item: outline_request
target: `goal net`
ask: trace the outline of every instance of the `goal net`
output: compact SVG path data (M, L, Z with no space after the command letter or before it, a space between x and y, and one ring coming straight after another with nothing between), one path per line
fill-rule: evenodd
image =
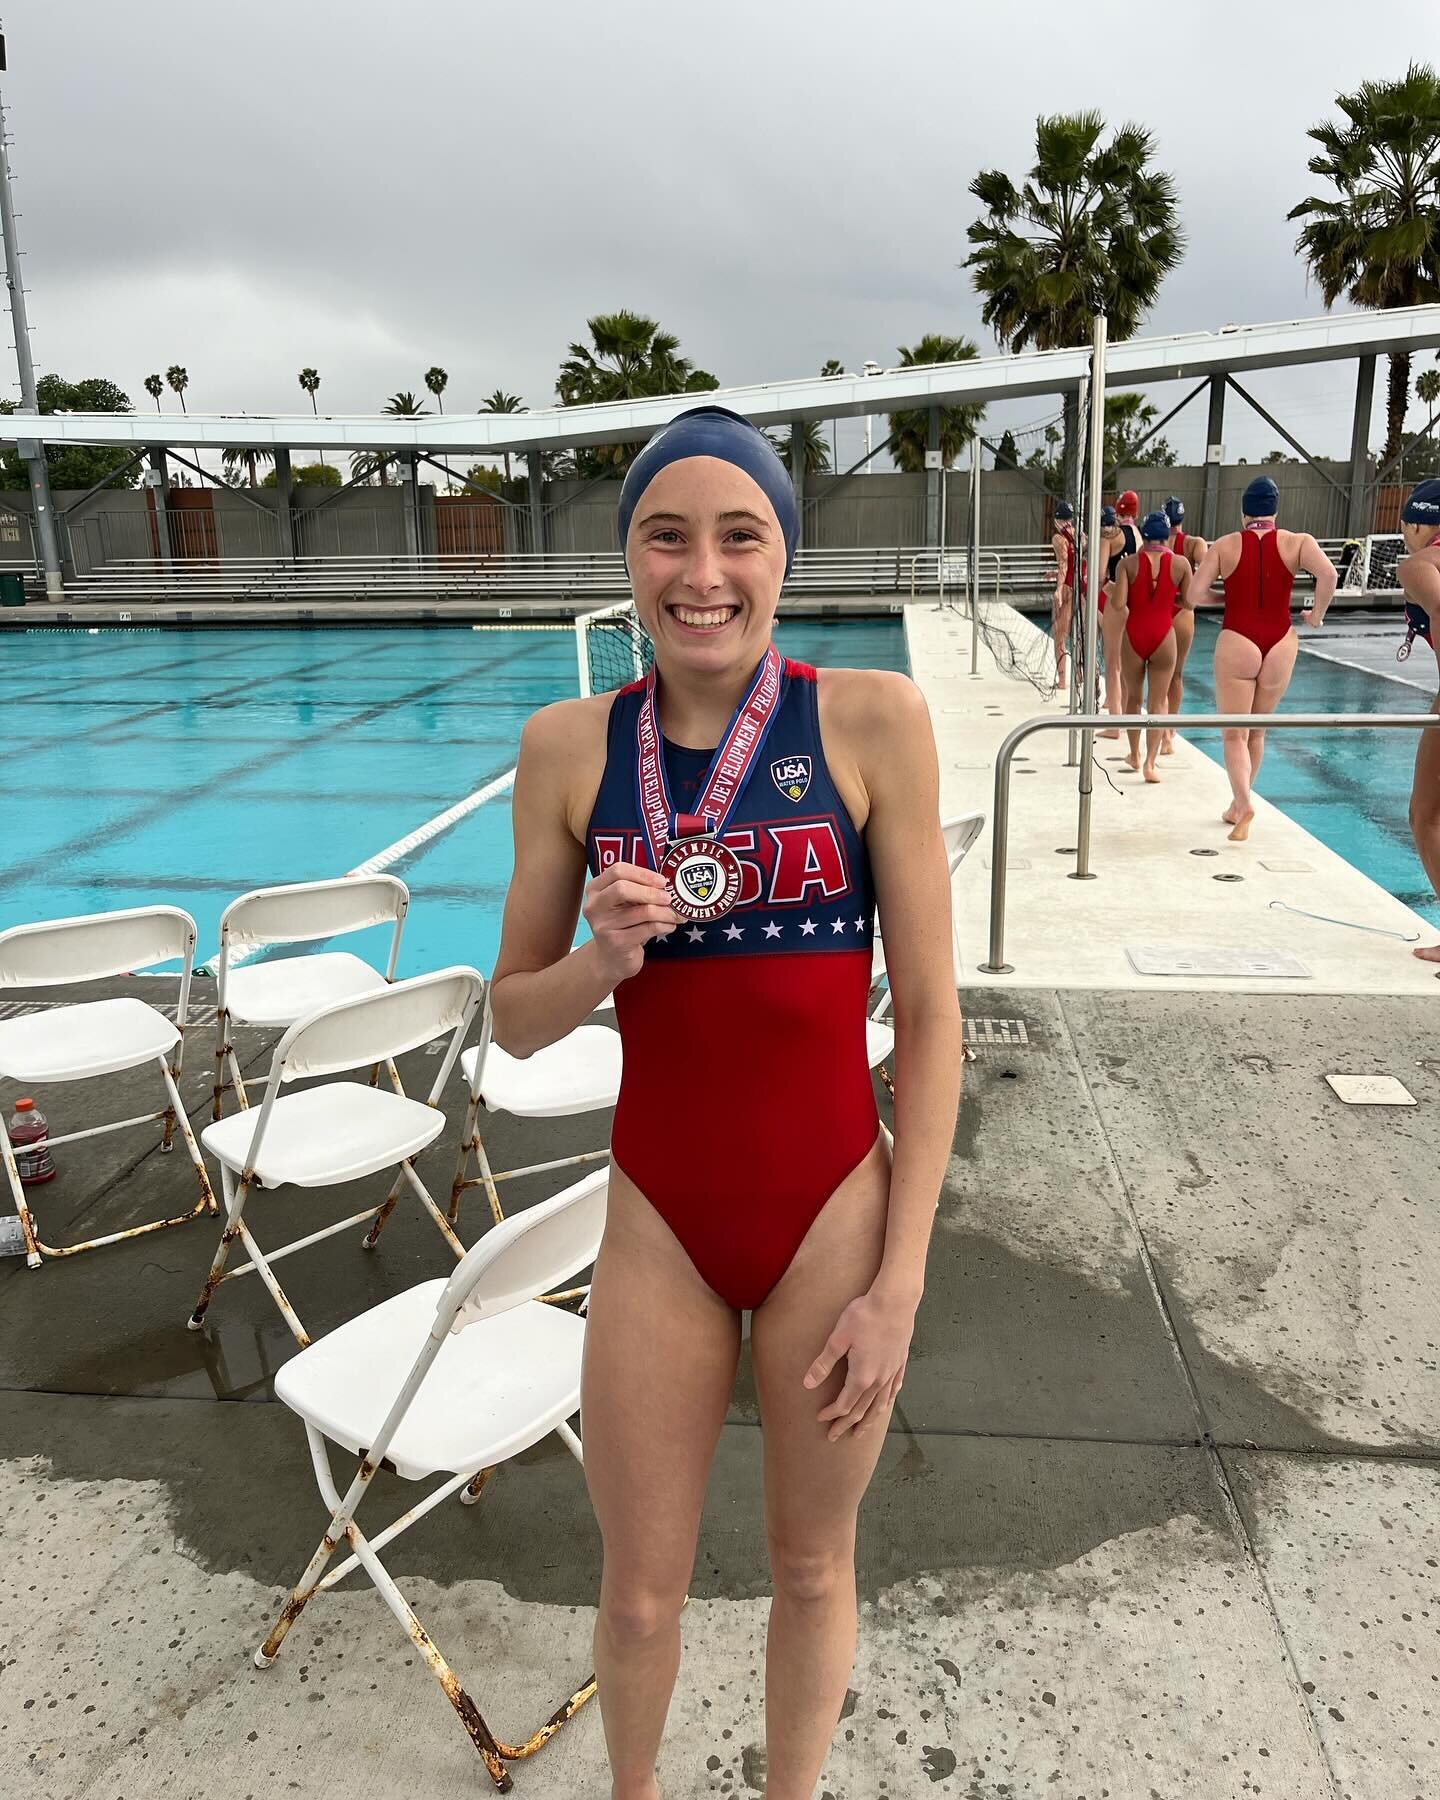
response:
M612 691L643 677L653 658L653 644L639 621L632 601L625 601L581 616L576 622L579 689L582 696Z
M1347 541L1338 558L1339 579L1337 592L1400 600L1402 594L1396 569L1403 552L1403 540L1399 533L1373 535Z

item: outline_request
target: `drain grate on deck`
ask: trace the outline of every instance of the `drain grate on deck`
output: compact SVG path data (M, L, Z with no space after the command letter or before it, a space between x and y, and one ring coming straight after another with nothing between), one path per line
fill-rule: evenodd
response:
M978 1018L968 1015L964 1020L964 1043L973 1048L998 1047L1033 1047L1026 1021L1019 1019Z
M0 1002L0 1020L14 1018L60 1006L72 1005L76 1002L43 1000L11 1000ZM214 1026L216 1018L215 1004L200 1004L192 1001L188 1011L187 1027ZM175 1020L177 1008L174 1002L147 1003L171 1021ZM248 1030L253 1028L242 1025L237 1029Z
M1126 955L1137 974L1155 976L1204 976L1242 978L1256 977L1306 979L1312 977L1309 967L1289 952L1262 946L1190 946L1153 944L1126 945Z

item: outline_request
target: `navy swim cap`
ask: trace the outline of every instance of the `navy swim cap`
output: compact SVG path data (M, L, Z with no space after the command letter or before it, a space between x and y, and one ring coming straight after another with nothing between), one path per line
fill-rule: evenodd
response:
M1274 480L1265 476L1256 476L1247 487L1242 498L1242 512L1247 518L1274 517L1278 510L1279 492Z
M1171 525L1177 526L1184 522L1185 515L1185 507L1183 501L1177 496L1172 495L1164 502L1164 511Z
M634 459L622 485L618 506L618 531L623 553L633 513L646 488L661 470L673 463L690 457L705 456L728 462L751 477L770 501L781 529L786 549L785 574L790 572L796 552L799 524L791 476L767 439L750 421L727 409L711 405L685 411L655 434Z
M1401 510L1401 519L1405 522L1440 527L1440 479L1431 478L1418 483L1407 498Z
M1114 527L1117 522L1117 514L1114 505L1106 505L1101 508L1100 523L1102 527Z
M1146 515L1140 527L1142 540L1149 542L1166 542L1170 534L1170 521L1164 510L1157 510Z
M1058 521L1067 522L1073 520L1074 514L1073 504L1061 499L1054 507L1054 516Z

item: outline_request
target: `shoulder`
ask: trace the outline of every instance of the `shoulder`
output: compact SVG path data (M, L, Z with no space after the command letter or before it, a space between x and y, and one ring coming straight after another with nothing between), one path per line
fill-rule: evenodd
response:
M615 694L609 693L589 697L557 701L543 707L530 716L522 730L520 750L522 764L527 773L551 774L560 770L580 774L595 757L603 762L606 748L607 726Z
M877 732L923 728L929 730L929 709L919 688L909 676L893 671L868 669L826 668L815 671L818 696L827 718L847 736L862 738Z

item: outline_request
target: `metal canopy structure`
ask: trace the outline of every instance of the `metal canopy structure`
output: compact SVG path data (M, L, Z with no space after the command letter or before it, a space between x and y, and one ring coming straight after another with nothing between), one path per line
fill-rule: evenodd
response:
M337 416L283 415L0 414L0 442L84 443L143 449L157 445L268 450L379 450L411 455L543 451L645 439L680 412L707 400L722 404L764 426L953 405L973 405L1075 390L1089 375L1089 347L893 369L871 376L818 377L604 405L543 409L522 414L364 415ZM1132 339L1110 347L1106 368L1115 386L1231 377L1240 372L1440 348L1440 305L1222 328L1216 331Z

